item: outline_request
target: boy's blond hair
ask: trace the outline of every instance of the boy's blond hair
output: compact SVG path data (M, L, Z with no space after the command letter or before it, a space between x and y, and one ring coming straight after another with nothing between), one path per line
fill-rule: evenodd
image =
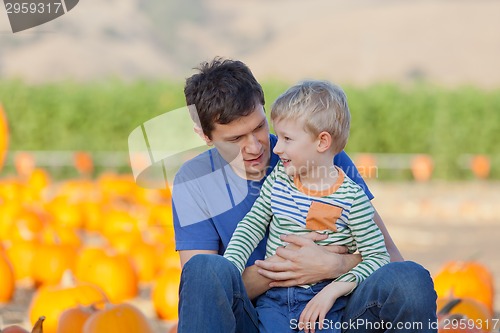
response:
M322 132L328 132L332 138L332 149L336 154L343 150L347 143L350 127L350 114L346 96L343 90L338 86L327 81L319 81L311 80L301 82L285 91L272 105L271 114L271 118L273 121L285 119L304 119L305 123L305 131L312 134L315 137Z

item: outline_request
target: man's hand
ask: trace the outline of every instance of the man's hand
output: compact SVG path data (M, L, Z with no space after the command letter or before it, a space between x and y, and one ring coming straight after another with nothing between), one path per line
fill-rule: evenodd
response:
M346 272L357 264L361 260L359 255L347 255L347 248L340 246L318 246L314 241L325 239L327 235L312 232L306 236L288 235L282 235L280 239L289 244L285 247L277 248L276 255L263 261L259 260L254 263L259 267L258 273L267 278L274 281L270 283L270 287L286 287L305 284L316 283L323 280L332 279Z

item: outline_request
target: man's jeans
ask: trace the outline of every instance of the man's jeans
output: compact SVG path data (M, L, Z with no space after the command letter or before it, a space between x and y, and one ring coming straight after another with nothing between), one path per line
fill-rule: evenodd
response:
M436 317L436 295L429 272L415 262L391 263L380 268L356 288L350 296L344 311L342 326L342 332L438 332L435 327ZM220 255L196 255L185 264L181 275L178 333L223 333L230 332L245 333L249 332L254 333L259 332L259 324L257 312L247 295L239 272L233 264ZM289 327L283 327L278 333L295 331Z

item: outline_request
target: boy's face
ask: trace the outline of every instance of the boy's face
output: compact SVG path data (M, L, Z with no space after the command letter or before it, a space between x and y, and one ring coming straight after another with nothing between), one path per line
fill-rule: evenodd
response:
M241 177L251 180L259 180L264 177L269 166L270 156L269 127L263 106L259 104L248 116L242 117L227 124L216 124L212 132L212 142L224 159L230 163L234 171Z
M307 176L311 170L319 156L317 149L317 139L311 134L305 131L304 126L304 120L300 119L280 119L273 122L275 132L278 137L278 141L273 152L279 156L284 166L288 176Z

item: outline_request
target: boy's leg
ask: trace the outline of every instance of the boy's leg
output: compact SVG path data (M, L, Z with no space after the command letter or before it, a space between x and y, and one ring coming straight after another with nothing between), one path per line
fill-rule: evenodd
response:
M407 261L391 263L380 268L358 286L350 296L343 318L343 332L438 332L435 326L436 320L436 294L429 272L414 262Z
M258 298L256 302L256 310L258 314L259 322L259 333L274 333L278 332L283 333L290 332L294 332L293 327L294 323L290 321L288 301L288 293L291 288L281 288L272 288Z
M236 267L226 259L219 255L195 255L183 267L180 286L179 316L178 333L211 333L215 332L228 333L258 333L258 321L256 312L248 297L240 274Z
M319 322L316 322L314 327L316 332L321 333L341 333L341 323L343 312L349 297L339 297L324 318L322 329L319 329ZM297 319L299 319L302 312L305 308L308 302L326 286L332 282L330 281L324 281L305 289L297 286L294 294L295 304L292 311L292 316ZM300 332L304 330L296 330Z

